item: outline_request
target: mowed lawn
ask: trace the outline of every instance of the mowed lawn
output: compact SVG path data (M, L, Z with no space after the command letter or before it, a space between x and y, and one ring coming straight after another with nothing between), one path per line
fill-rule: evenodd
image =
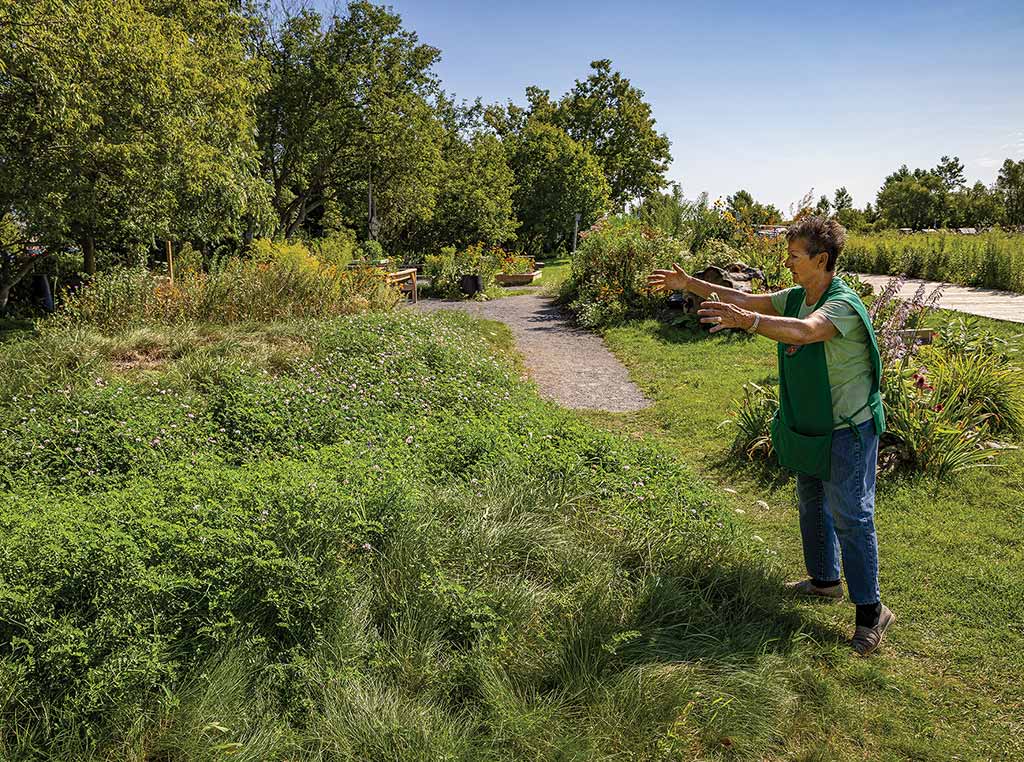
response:
M1023 759L1024 751L1024 450L1005 452L996 468L969 471L950 481L885 477L880 482L877 505L882 595L898 617L880 654L865 660L849 654L836 659L836 642L821 644L819 669L825 678L837 713L816 732L833 738L824 744L845 759ZM775 343L762 338L697 334L648 320L608 330L606 340L655 404L651 409L631 415L588 415L604 426L667 442L723 490L722 496L789 578L804 576L793 481L771 468L748 464L728 453L734 430L728 422L745 382L774 383L776 379ZM807 618L833 632L837 641L851 634L854 608L847 602L835 605L808 603L802 607ZM984 326L1017 343L1023 326L984 320ZM806 737L798 742L803 749L817 746Z

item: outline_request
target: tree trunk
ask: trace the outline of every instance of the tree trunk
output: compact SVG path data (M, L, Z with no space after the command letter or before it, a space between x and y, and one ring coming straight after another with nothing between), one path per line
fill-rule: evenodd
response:
M46 253L44 255L27 259L19 264L18 268L4 281L0 281L0 314L4 314L9 298L9 294L11 289L30 273L37 263L50 254Z
M96 271L95 242L94 238L90 235L85 237L82 243L82 247L84 259L84 271L90 276L95 275Z

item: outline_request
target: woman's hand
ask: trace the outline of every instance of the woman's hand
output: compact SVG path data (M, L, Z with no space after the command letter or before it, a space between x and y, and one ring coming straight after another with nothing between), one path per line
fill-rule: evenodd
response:
M671 270L656 270L648 276L647 281L648 286L654 291L664 291L687 290L691 277L683 269L680 265L673 263Z
M753 325L756 314L727 303L715 301L703 301L697 315L701 316L700 322L712 325L710 332L714 333L727 328L738 328L746 331Z

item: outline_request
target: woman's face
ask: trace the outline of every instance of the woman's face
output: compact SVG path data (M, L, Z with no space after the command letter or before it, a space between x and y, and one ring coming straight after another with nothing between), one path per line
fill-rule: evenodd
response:
M790 270L794 282L799 285L806 285L813 274L819 271L823 272L827 263L827 253L821 253L813 257L808 254L806 241L798 238L787 242L787 257L784 265Z

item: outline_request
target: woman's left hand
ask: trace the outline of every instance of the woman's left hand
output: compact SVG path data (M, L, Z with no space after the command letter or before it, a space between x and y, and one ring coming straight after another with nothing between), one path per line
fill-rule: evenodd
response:
M712 301L703 301L697 315L701 316L701 323L711 324L710 334L728 328L738 328L746 331L754 322L754 313L727 303Z

